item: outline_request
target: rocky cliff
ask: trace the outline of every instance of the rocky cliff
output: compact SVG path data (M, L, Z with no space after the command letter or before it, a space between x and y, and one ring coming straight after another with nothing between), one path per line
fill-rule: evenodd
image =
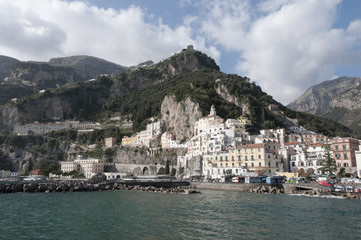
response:
M194 129L195 123L201 116L202 118L202 113L200 109L199 104L195 103L189 98L184 99L183 101L177 102L175 96L166 96L163 101L161 105L161 120L164 121L167 129L174 134L175 134L178 140L189 139L194 133Z
M361 121L361 78L351 77L343 77L321 83L310 88L302 95L287 106L293 109L299 111L310 113L326 117L332 120L337 121L355 130L360 131L361 129L360 125Z
M14 65L10 77L15 79L19 81L29 81L28 85L38 86L38 88L53 88L61 86L66 84L70 84L74 83L74 80L80 80L75 78L74 70L70 67L60 67L52 66L48 64L43 64L27 62L20 62Z

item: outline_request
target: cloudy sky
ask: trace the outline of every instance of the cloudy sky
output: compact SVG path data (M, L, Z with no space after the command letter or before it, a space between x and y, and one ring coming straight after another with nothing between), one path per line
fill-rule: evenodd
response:
M147 60L159 61L184 48L190 44L215 59L223 72L236 74L249 77L264 89L269 94L282 103L287 104L296 98L312 85L340 76L354 76L361 77L361 1L357 0L222 0L92 0L77 1L65 0L0 0L0 55L12 56L20 60L35 60L48 61L50 58L75 55L93 55L126 66L134 65Z

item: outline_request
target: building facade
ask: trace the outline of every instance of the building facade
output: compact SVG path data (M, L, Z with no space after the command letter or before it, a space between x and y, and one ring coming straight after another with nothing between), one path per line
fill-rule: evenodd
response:
M338 168L344 167L345 168L352 167L356 167L356 159L355 152L359 150L359 140L351 138L333 138L331 141L331 146L334 158L336 160L336 164Z

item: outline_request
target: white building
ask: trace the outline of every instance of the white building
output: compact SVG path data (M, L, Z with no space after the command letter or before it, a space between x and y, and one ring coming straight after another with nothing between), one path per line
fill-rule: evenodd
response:
M112 148L115 144L117 140L116 138L111 137L109 138L105 138L105 147L108 148Z
M79 172L79 173L83 173L86 178L90 178L95 174L104 172L104 161L99 159L83 159L80 157L81 158L77 159L72 162L61 162L61 171L64 172L69 172L75 170Z
M222 118L216 115L216 113L214 105L212 105L210 112L210 114L208 116L202 117L195 123L195 127L194 129L195 135L201 134L202 132L209 133L214 133L225 129L225 125Z
M66 129L86 130L95 129L100 129L101 127L99 123L84 122L74 121L65 121L65 122L43 123L36 122L23 125L15 125L14 128L14 133L18 135L24 135L33 134L40 135L48 133L52 131L56 131Z
M313 144L306 148L296 150L296 153L291 156L290 167L291 172L299 171L301 168L307 173L321 174L322 172L322 167L325 157L326 151L323 145L322 145L318 143L317 144Z
M361 178L361 147L360 145L359 149L360 150L355 152L356 162L357 173L359 178Z

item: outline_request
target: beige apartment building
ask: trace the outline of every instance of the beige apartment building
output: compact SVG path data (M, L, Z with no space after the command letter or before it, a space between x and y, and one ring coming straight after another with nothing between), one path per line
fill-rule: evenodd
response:
M90 178L95 174L104 172L104 161L99 159L84 159L81 158L77 159L72 162L61 162L61 171L64 172L69 172L75 170L79 172L79 173L83 173L86 178Z
M248 172L255 172L261 175L274 175L283 171L283 164L281 160L281 156L277 152L279 145L278 141L272 141L263 143L242 145L235 148L232 148L227 151L203 156L204 162L204 168L207 164L219 168L238 168L247 169Z

